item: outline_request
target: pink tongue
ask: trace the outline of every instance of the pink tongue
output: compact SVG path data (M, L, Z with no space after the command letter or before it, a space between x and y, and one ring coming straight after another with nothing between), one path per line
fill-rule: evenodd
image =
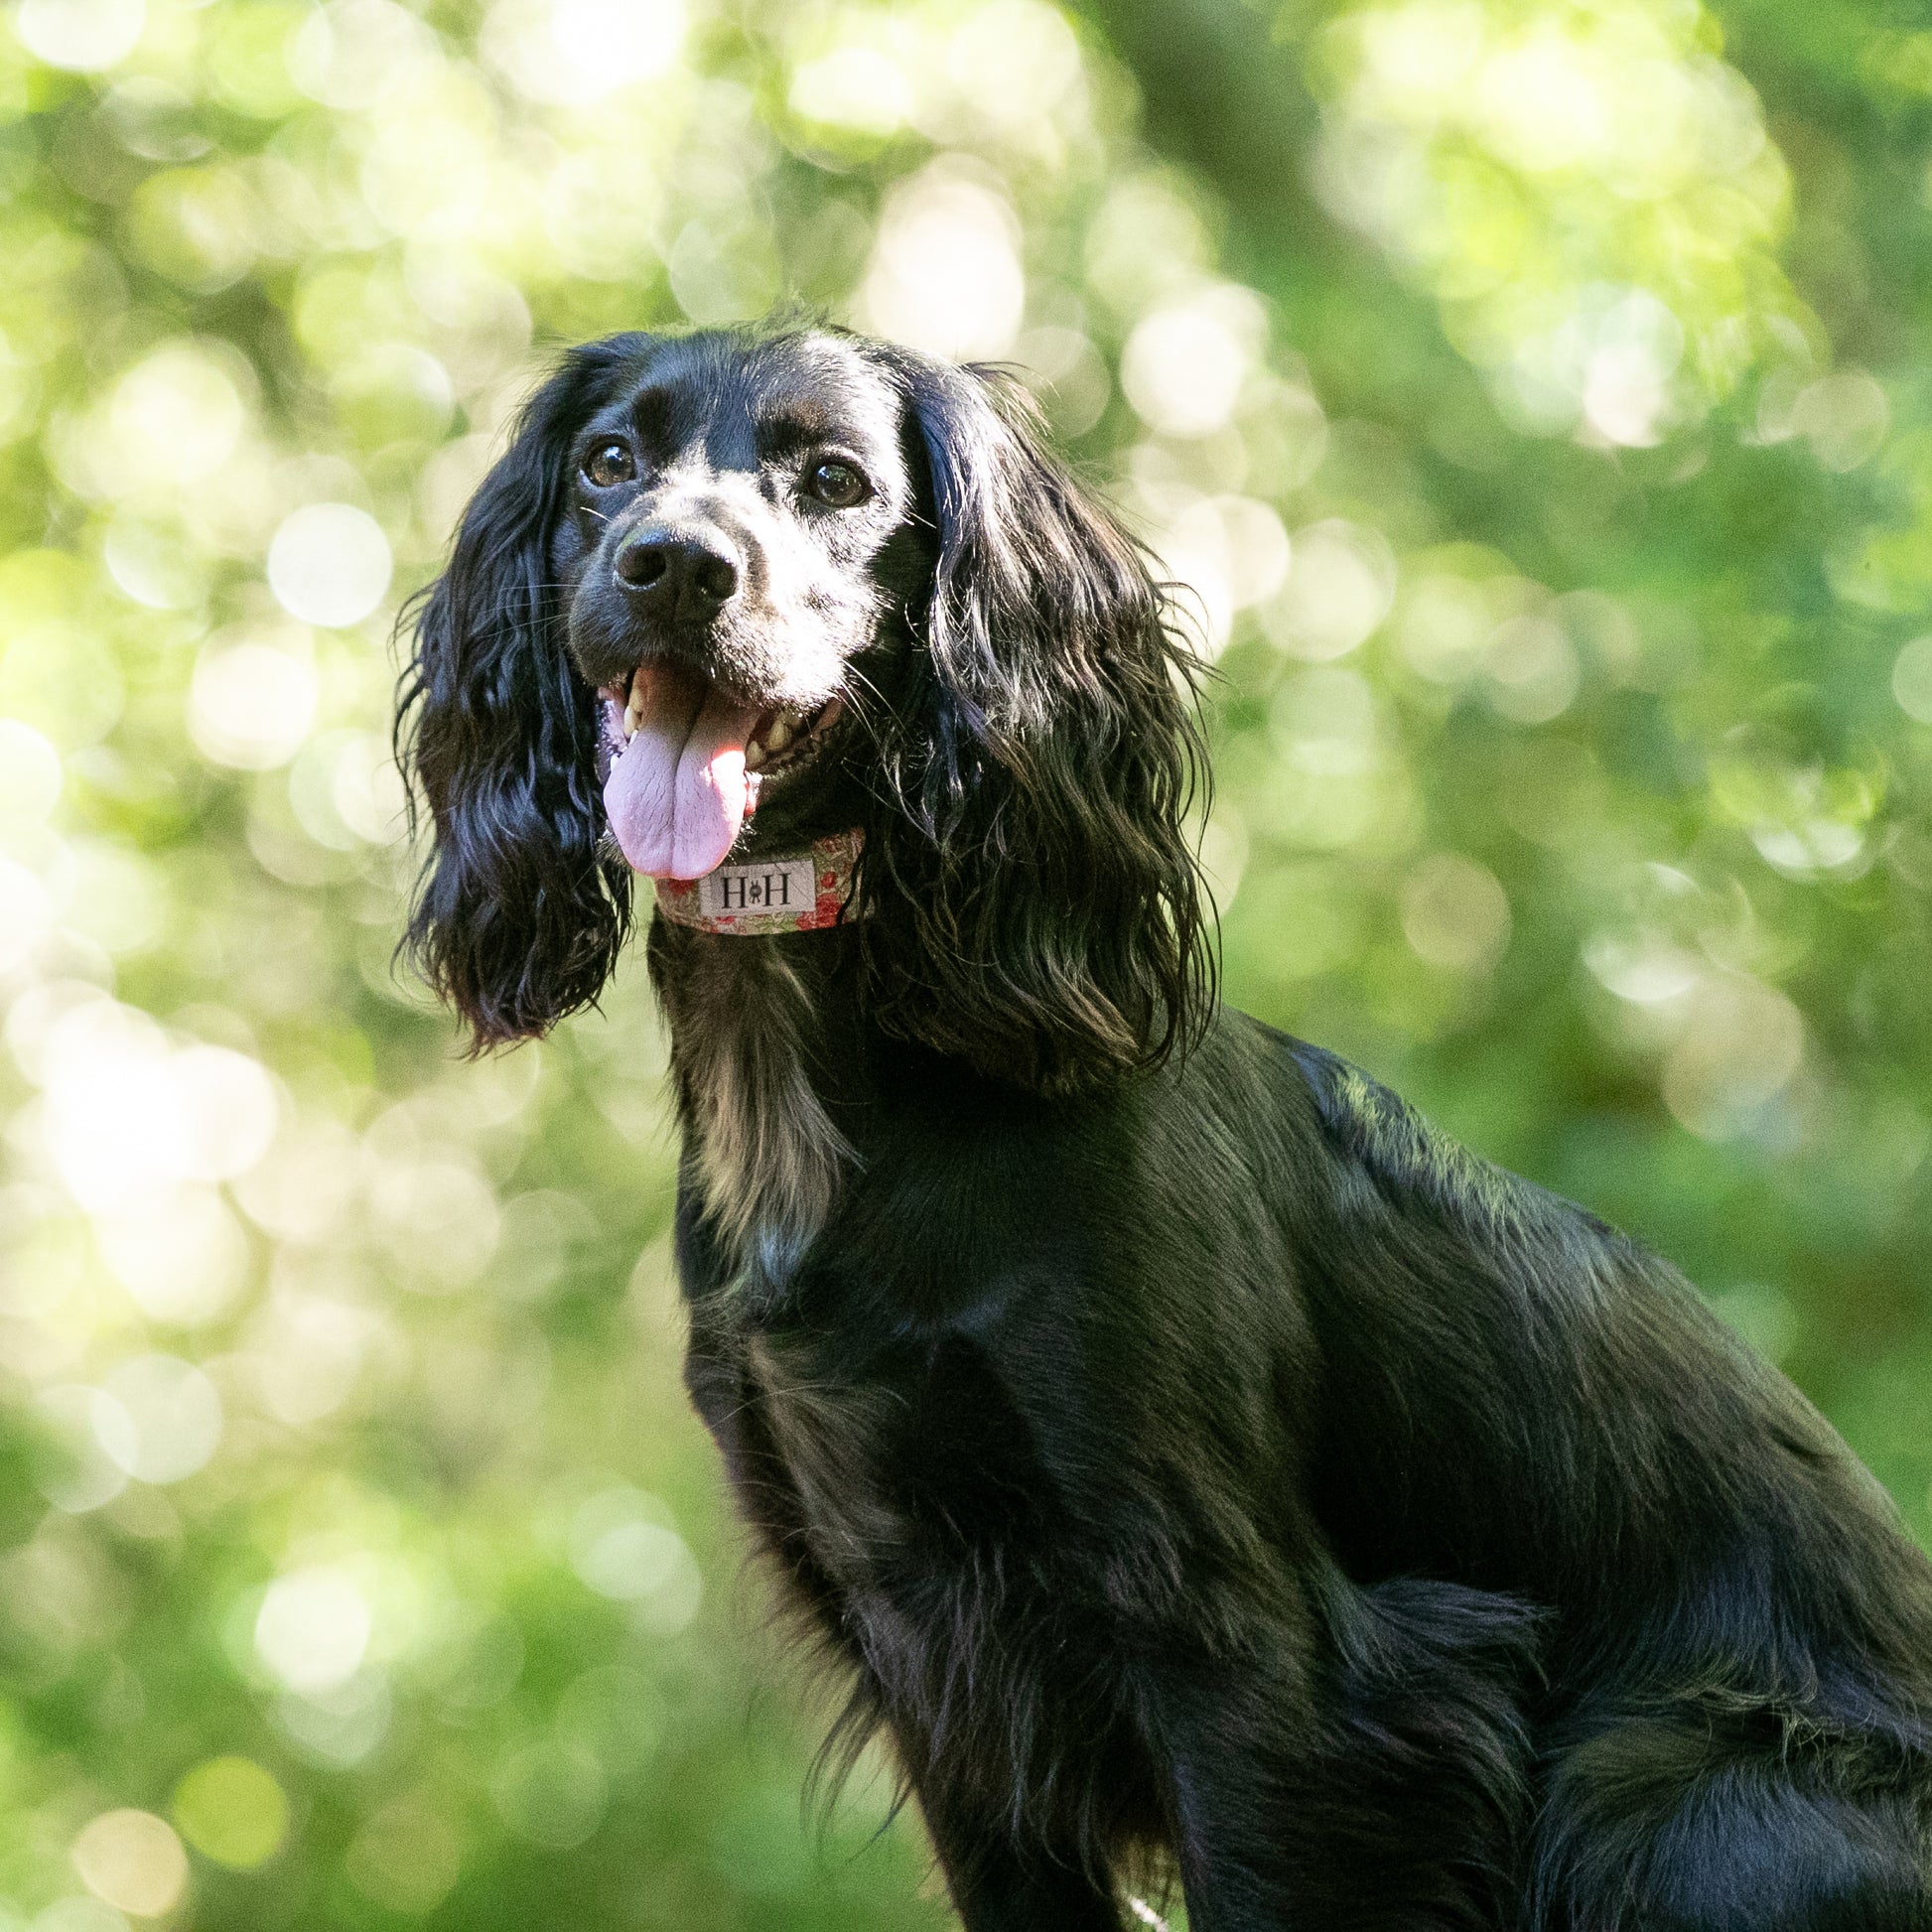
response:
M699 676L655 665L637 673L645 700L639 729L613 764L603 791L609 820L626 861L635 873L686 880L699 878L720 866L738 835L749 805L745 751L759 714L758 707L738 704Z

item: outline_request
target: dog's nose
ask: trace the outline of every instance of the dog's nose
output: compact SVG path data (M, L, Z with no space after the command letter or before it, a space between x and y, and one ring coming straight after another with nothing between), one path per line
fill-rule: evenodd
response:
M645 530L626 537L616 552L612 566L622 588L635 595L645 595L667 607L684 603L687 591L695 601L715 607L725 604L738 588L738 566L721 549L701 538Z

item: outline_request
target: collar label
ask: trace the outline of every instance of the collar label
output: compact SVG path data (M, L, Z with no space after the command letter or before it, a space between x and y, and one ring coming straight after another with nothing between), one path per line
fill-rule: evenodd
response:
M697 881L699 910L710 919L749 913L797 913L815 909L817 895L815 870L811 858L806 856L761 864L726 865Z
M856 830L814 842L808 852L750 863L724 865L694 882L654 881L656 902L663 916L706 932L751 935L811 930L833 926L859 914L852 903L854 866L863 842L862 833Z

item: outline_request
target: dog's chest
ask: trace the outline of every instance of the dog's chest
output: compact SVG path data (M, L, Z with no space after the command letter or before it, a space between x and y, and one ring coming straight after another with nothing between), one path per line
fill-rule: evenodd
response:
M1151 1834L1157 1817L1143 1743L1132 1717L1117 1624L1073 1555L1088 1535L1044 1434L1015 1404L994 1352L972 1338L951 1335L884 1351L859 1375L828 1359L822 1333L755 1336L742 1355L767 1455L775 1457L791 1514L778 1539L783 1575L796 1587L808 1568L818 1579L805 1592L915 1759L944 1742L947 1779L988 1806L1088 1821L1105 1814L1110 1832ZM753 1512L771 1508L754 1474Z
M822 1569L848 1592L871 1590L904 1554L910 1539L912 1499L905 1478L917 1449L902 1393L886 1380L827 1373L810 1347L759 1333L748 1342L747 1361L764 1431L796 1500L798 1527Z
M651 934L653 975L672 1030L672 1058L680 1093L686 1181L701 1199L731 1271L755 1264L788 1269L824 1224L854 1164L855 1154L829 1116L807 1068L812 1046L825 1031L825 1019L806 976L773 938L701 936L658 920Z
M797 1525L822 1568L846 1592L897 1596L902 1581L965 1570L1037 1535L1053 1507L1054 1486L1032 1422L1018 1410L994 1357L977 1342L958 1336L895 1339L858 1351L844 1337L802 1328L753 1333L744 1356L768 1443L796 1499Z

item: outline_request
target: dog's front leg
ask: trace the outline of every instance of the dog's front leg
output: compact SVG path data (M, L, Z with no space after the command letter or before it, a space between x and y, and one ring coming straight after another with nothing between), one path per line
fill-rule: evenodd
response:
M967 1932L1122 1932L1120 1909L1111 1892L1073 1864L1056 1862L1041 1850L1024 1850L1014 1839L1008 1816L983 1814L956 1798L922 1787L918 1798L956 1910Z
M1383 1928L1513 1923L1522 1885L1516 1866L1529 1785L1525 1732L1515 1698L1531 1670L1533 1621L1520 1604L1449 1586L1407 1581L1364 1592L1329 1587L1324 1624L1344 1640L1329 1650L1310 1652L1311 1630L1277 1624L1238 1660L1175 1673L1160 1688L1156 1743L1191 1932L1285 1932L1290 1926Z
M1190 1932L1274 1932L1337 1923L1345 1917L1328 1881L1336 1793L1319 1774L1321 1733L1332 1719L1311 1684L1310 1630L1278 1622L1241 1659L1171 1667L1151 1690L1156 1731L1150 1740L1160 1766L1173 1853L1179 1871Z
M1291 1891L1301 1892L1290 1877L1284 1841L1291 1826L1266 1781L1255 1778L1253 1763L1191 1762L1173 1767L1174 1843L1190 1932L1286 1932L1288 1926L1311 1923L1307 1907L1291 1916Z

